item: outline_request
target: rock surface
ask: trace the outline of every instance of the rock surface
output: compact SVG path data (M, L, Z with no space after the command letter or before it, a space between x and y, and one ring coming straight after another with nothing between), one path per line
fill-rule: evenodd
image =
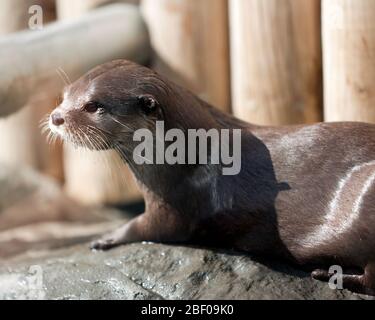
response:
M86 244L51 252L40 252L36 255L25 255L12 260L0 267L0 298L5 299L31 298L58 299L356 299L367 298L345 291L331 290L327 284L310 279L308 274L280 265L274 265L272 269L241 254L218 252L204 249L147 243L141 243L124 246L107 252L91 252Z

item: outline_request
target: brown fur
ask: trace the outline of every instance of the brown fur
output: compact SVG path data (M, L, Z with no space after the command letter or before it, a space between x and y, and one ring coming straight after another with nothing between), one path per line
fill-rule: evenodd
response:
M315 278L328 280L328 266L335 264L350 268L361 268L363 275L344 275L344 286L354 291L371 294L375 293L375 185L368 179L375 171L375 165L370 164L375 158L375 125L360 123L325 123L279 127L256 126L236 119L213 108L187 91L148 69L127 61L120 60L105 64L93 70L66 89L64 103L54 112L65 119L64 125L74 143L90 146L85 137L78 138L77 127L95 142L95 149L115 148L128 163L139 182L144 193L146 204L146 212L114 232L93 243L94 249L107 249L122 244L144 240L166 242L193 243L233 248L248 252L283 258L301 265L312 265L321 267L312 274ZM242 128L242 169L239 175L225 177L221 173L221 165L136 165L131 157L135 144L132 139L132 133L139 128L154 130L156 120L164 120L166 129L179 128L183 130L201 128L207 129ZM99 107L98 112L86 112L85 107L90 100ZM356 215L351 215L355 199L361 199ZM340 187L340 181L347 181L341 187L337 201L333 201ZM365 183L370 181L370 185L361 196ZM351 175L347 175L354 167L359 168ZM318 232L325 224L328 231ZM329 212L333 212L333 218L329 220ZM343 225L351 220L349 227Z

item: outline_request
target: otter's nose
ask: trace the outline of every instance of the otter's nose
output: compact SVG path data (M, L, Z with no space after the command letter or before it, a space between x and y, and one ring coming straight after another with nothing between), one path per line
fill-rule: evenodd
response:
M64 119L61 115L61 114L57 112L53 112L51 116L52 122L55 126L59 126L63 124L64 124L65 120Z

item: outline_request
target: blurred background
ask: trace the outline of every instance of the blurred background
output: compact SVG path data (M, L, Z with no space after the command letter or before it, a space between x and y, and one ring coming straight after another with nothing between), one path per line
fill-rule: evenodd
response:
M268 125L281 125L330 121L375 121L375 0L145 0L135 1L76 0L0 0L0 259L31 249L65 245L67 241L76 242L100 233L123 217L123 211L137 213L142 212L142 199L129 171L115 153L75 150L58 142L50 145L38 125L58 103L58 97L65 85L75 80L96 65L118 58L124 58L149 66L190 90L216 107L253 123Z

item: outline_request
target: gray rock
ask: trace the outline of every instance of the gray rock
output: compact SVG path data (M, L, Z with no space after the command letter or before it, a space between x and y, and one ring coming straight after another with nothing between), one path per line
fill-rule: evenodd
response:
M36 256L22 256L5 263L0 269L0 298L5 299L29 298L60 299L362 299L366 297L353 294L348 291L331 290L326 283L319 282L311 279L308 274L273 262L272 269L261 263L255 261L250 257L242 254L229 252L217 252L205 249L147 243L127 245L107 252L91 252L86 244L51 252L40 253ZM37 275L33 273L35 269L39 271Z

